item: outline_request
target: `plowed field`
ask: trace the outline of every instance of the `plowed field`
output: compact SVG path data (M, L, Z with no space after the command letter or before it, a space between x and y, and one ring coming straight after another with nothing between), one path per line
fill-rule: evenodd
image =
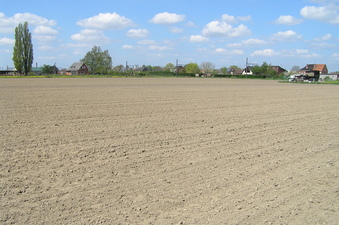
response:
M91 78L23 79L0 79L0 224L242 224L339 224L339 85L290 84L275 81L255 80L179 78Z

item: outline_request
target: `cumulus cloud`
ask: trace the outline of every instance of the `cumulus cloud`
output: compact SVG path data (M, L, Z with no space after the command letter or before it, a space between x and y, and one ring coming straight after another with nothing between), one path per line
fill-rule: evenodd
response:
M336 44L323 42L320 43L318 42L314 43L313 43L310 45L314 48L322 49L327 48L336 48L337 46Z
M58 31L50 27L45 26L43 25L39 25L41 26L37 26L33 31L34 34L41 35L54 35L58 34Z
M77 22L77 25L87 28L91 29L106 30L113 30L122 29L135 26L134 22L132 20L120 15L116 13L101 13L97 15L86 19L81 20Z
M223 13L221 20L229 24L235 24L239 22L239 20L245 22L249 21L251 20L251 16L240 16L236 17L232 15L224 14Z
M15 41L14 39L6 38L0 38L0 45L14 45Z
M212 21L205 26L202 32L203 35L210 37L237 37L249 35L251 32L246 26L242 24L237 27L234 27L224 21Z
M302 38L302 35L297 34L295 31L289 30L287 31L282 32L278 32L272 35L272 40L279 41L294 41L298 39Z
M234 24L238 22L237 20L234 16L226 14L223 14L222 17L222 21L226 21L225 22L230 24Z
M307 49L292 49L290 50L284 50L280 53L285 57L290 57L307 58L315 58L320 56L318 54L309 52L309 50Z
M281 53L274 51L276 50L270 49L266 49L262 50L258 50L252 53L251 56L263 56L270 57L275 56L280 54Z
M275 21L273 22L277 24L288 25L296 25L301 23L303 21L300 19L298 19L290 15L282 15Z
M72 35L71 38L73 40L81 42L94 43L100 42L101 43L109 43L110 41L110 39L104 35L102 31L95 30L91 29L83 29L85 30L81 30L80 33Z
M216 53L224 54L237 55L242 55L244 54L243 50L237 50L239 49L235 50L232 50L230 51L226 49L222 48L217 48L213 51Z
M128 50L134 49L134 46L130 45L123 45L122 48Z
M147 45L155 45L156 43L156 41L147 39L143 40L137 42L138 44Z
M205 42L209 40L208 38L201 35L191 35L189 39L190 42Z
M183 29L181 28L176 27L172 27L168 29L170 30L169 31L172 33L182 33L183 31Z
M234 43L226 45L229 47L244 47L256 45L262 45L267 44L267 42L263 40L252 38L245 40L239 43Z
M149 35L149 31L146 29L132 29L127 32L127 36L133 38L147 38Z
M54 49L52 46L41 46L37 48L40 50L46 51L50 51Z
M251 20L252 19L250 15L246 16L242 16L236 17L240 20L246 22Z
M185 15L180 15L173 13L164 12L162 13L156 14L149 22L156 24L165 25L169 25L181 22L185 20Z
M190 21L186 23L186 26L191 27L195 27L196 26L194 22Z
M36 15L31 13L18 13L14 15L11 17L7 17L4 13L0 13L0 33L13 33L15 28L19 23L23 23L27 21L29 26L37 26L41 25L46 26L54 26L56 25L56 21L47 19Z
M332 35L330 34L325 34L324 36L317 38L313 39L316 41L326 41L331 39L332 37Z
M163 51L170 50L170 48L166 46L151 45L149 47L150 50Z
M339 15L338 10L339 12L339 6L334 4L330 4L328 5L322 6L316 7L318 6L306 6L300 10L300 13L304 18L309 19L316 20L332 24L339 24Z

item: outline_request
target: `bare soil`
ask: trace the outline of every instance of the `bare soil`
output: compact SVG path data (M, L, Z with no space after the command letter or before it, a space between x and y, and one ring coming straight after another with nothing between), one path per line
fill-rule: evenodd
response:
M0 79L0 224L339 224L339 86L280 83L276 81L256 80L181 78L92 78L24 79Z

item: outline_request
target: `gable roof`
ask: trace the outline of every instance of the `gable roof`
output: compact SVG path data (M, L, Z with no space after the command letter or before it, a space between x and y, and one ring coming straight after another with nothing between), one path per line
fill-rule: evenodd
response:
M318 71L323 71L325 69L326 65L327 64L315 64L314 68L312 69Z
M306 66L299 70L302 71L322 71L326 68L326 64L307 64Z
M272 69L280 70L286 72L288 71L280 66L271 66Z
M81 62L76 62L72 64L67 70L68 71L76 71L80 70L81 66L85 63Z

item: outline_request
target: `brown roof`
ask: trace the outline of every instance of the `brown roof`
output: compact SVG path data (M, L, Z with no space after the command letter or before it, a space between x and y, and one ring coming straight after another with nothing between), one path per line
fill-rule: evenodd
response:
M323 71L324 67L325 69L326 64L315 64L313 70L319 71Z
M326 64L307 64L305 67L300 70L301 71L322 71L326 68Z

